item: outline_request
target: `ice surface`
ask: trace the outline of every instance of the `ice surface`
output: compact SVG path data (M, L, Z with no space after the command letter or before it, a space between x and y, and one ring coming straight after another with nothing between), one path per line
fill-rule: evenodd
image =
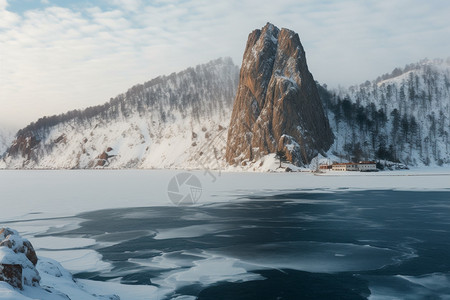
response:
M118 295L122 299L136 299L157 300L161 299L170 292L170 290L157 288L156 286L144 285L126 285L118 283L112 282L101 282L81 279L77 282L86 290L93 294L105 294L105 292L112 294Z
M108 272L111 268L111 264L107 262L102 261L102 257L99 253L94 250L86 249L82 249L80 250L52 251L48 251L44 250L38 251L39 256L48 257L60 262L63 267L69 271L73 273L82 272L94 272L99 271Z
M154 239L167 239L185 237L196 237L201 236L207 234L217 233L228 228L228 226L224 226L220 224L209 224L207 225L196 225L173 229L160 229Z
M96 244L96 241L94 239L78 238L74 238L54 237L49 236L45 237L36 237L32 239L32 244L36 250L53 249L72 249L88 247Z
M37 170L33 171L0 171L0 203L2 207L0 214L0 225L15 228L34 244L41 261L46 261L44 257L55 259L71 272L109 272L112 267L94 248L96 241L76 236L70 239L49 235L78 228L82 219L74 216L84 212L113 208L166 206L176 208L169 198L167 192L168 184L172 177L183 171L169 170L102 170L47 171ZM164 285L160 288L153 286L129 286L115 282L95 282L87 280L79 280L85 291L80 293L80 287L70 280L62 281L38 268L46 284L66 293L73 293L73 299L92 299L91 295L117 294L123 299L158 299L172 292L175 287L196 283L205 284L221 281L241 281L261 279L260 275L251 272L256 269L278 267L294 268L316 272L334 272L364 269L376 269L400 259L396 251L368 246L348 244L329 244L325 247L311 243L305 243L303 252L295 263L283 259L283 253L288 253L290 246L281 244L272 245L278 249L276 254L268 248L264 258L253 255L250 248L247 253L238 253L232 257L226 256L218 249L214 252L199 254L162 253L150 259L132 259L128 262L145 267L159 269L164 273L154 282ZM203 192L196 206L213 206L219 209L228 202L247 201L249 195L265 197L283 192L326 193L345 190L399 190L432 191L450 189L450 168L436 168L373 173L332 173L316 176L310 173L247 173L196 171L192 173L199 178ZM196 237L209 234L219 236L222 231L228 229L218 221L214 226L188 225L187 229L129 230L127 238L145 235L162 242L166 239ZM431 290L446 291L444 286L448 280L447 275L432 274L430 278L424 277L399 277L395 279L409 286L413 285L425 295ZM0 281L0 299L29 299L31 294L19 294ZM115 229L99 232L95 239L113 243L123 241L124 235L115 235ZM386 286L376 281L370 287L373 292L372 299L381 299L383 295L395 295L395 290L386 290ZM191 218L211 220L211 216L205 213L196 213L181 218L187 221ZM124 217L138 219L144 217L140 212L133 212ZM299 199L295 201L314 205L319 203L312 199ZM302 213L301 219L314 221L314 217ZM340 220L337 212L328 216L332 220ZM197 258L183 259L183 255L201 255ZM148 218L159 217L150 211L145 214ZM368 254L375 258L370 261L363 261ZM376 223L366 225L376 228ZM258 249L259 254L265 249Z
M445 290L448 294L450 291L450 274L434 273L435 274L431 274L422 276L398 276L405 279L413 283L418 284L428 289L433 290ZM450 299L450 294L449 297Z
M178 288L186 285L197 284L206 286L213 283L222 281L235 282L239 282L253 280L260 280L264 279L261 275L249 272L244 268L238 259L227 257L210 254L205 252L209 257L195 261L193 266L181 271L179 270L171 271L160 277L164 279L155 280L155 283L165 286L170 286L174 288Z
M370 281L370 286L371 294L368 300L382 300L386 299L399 300L405 299L405 295L408 295L407 299L417 300L426 299L441 299L446 300L450 299L450 274L434 273L420 276L403 276L399 275L395 276L382 276L378 277L372 276L367 277Z
M231 248L223 249L227 252L235 252L234 256L239 259L260 268L280 268L293 269L311 272L329 273L364 270L374 270L395 262L400 253L389 249L377 248L372 246L366 245L314 242L309 241L303 242L298 241L296 242L282 242L274 244L268 244L261 246L248 245L242 246L243 245L236 246L235 251ZM222 253L221 249L217 249L213 253ZM255 267L251 267L247 270L255 270ZM371 257L370 261L366 257Z
M111 208L162 206L173 206L167 194L168 183L173 176L184 171L166 170L74 170L49 171L39 170L34 171L12 170L0 172L1 205L7 205L7 214L4 209L0 217L0 222L59 217L69 217L83 212ZM353 189L441 190L450 188L450 168L431 168L405 171L382 172L366 174L358 172L348 172L341 174L333 172L318 176L308 173L246 173L199 171L192 172L201 182L203 191L198 205L235 199L238 194L268 193L272 191L318 189L326 190ZM61 226L66 226L68 222L61 222Z

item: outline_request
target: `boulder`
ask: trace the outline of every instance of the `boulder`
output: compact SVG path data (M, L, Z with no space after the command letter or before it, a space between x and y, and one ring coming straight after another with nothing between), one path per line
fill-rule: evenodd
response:
M16 288L22 289L23 285L38 286L40 279L39 273L36 268L36 266L38 259L32 244L26 239L21 237L18 232L9 228L0 228L0 281L4 281Z
M13 287L20 289L23 289L22 278L22 266L17 264L0 264L0 281L3 281L9 284Z

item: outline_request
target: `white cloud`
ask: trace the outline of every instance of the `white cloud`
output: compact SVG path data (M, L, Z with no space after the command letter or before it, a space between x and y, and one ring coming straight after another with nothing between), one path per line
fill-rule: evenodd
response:
M8 5L8 1L6 0L0 0L0 30L3 28L8 28L15 25L20 19L18 15L7 10Z
M0 0L0 10L6 9L5 8L9 5L8 4L7 0Z
M140 0L109 0L110 3L119 7L127 11L138 11L143 5L142 1Z
M210 1L202 0L141 1L131 0L102 1L106 6L89 5L68 8L48 6L19 15L9 11L5 0L0 1L0 122L17 122L22 126L38 117L105 102L135 84L222 56L230 56L240 65L248 34L254 29L263 27L268 20L280 27L286 27L298 32L307 53L308 64L316 79L332 85L359 83L390 71L395 67L427 57L446 57L450 48L450 19L450 3L436 0L361 1L353 0L331 1L303 0L279 0L274 4L268 5L255 0Z

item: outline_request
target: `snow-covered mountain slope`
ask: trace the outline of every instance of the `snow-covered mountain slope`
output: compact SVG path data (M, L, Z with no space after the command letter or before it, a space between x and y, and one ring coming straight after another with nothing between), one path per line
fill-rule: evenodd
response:
M89 108L83 111L72 111L62 115L43 118L21 130L0 164L4 168L93 168L98 167L119 168L218 168L223 162L226 144L226 134L238 80L239 70L229 58L216 60L178 73L156 78L142 85L137 85L103 105Z
M14 137L15 131L10 129L2 128L0 128L0 158L7 149L8 147L14 139Z
M424 60L418 63L407 65L404 69L396 68L391 74L386 74L371 82L367 81L361 85L335 91L326 91L322 86L320 90L322 100L328 112L330 123L337 138L331 149L334 153L350 160L371 159L377 158L381 159L398 160L409 165L437 165L450 164L450 143L449 139L450 125L450 60Z
M0 161L0 168L124 168L237 169L227 166L225 159L228 127L239 78L239 70L230 59L218 59L207 64L188 69L179 73L156 78L142 85L137 85L103 105L88 108L82 111L71 111L61 115L42 118L19 131L18 135ZM380 77L376 80L346 89L330 91L322 86L318 86L321 99L335 137L335 141L329 152L332 156L355 161L373 159L389 160L417 166L450 165L450 60L425 60L393 71ZM265 160L264 156L261 161L249 162L248 166L238 170L261 170Z

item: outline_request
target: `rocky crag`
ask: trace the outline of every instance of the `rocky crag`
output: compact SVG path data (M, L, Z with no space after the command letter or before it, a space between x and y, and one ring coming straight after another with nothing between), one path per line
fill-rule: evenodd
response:
M14 229L0 227L0 299L19 299L23 300L34 299L57 300L77 299L94 300L118 300L121 298L114 294L101 295L92 293L86 290L84 284L80 284L73 277L71 273L66 270L57 262L51 259L43 257L38 257L34 248L28 239L24 238Z
M24 285L31 286L38 286L40 279L39 273L36 269L36 265L38 261L34 248L28 240L21 237L16 231L9 228L0 228L0 280L8 283L13 287L20 289L23 289Z
M308 164L315 155L326 152L333 143L334 137L323 109L315 81L308 69L304 50L297 33L284 28L280 30L268 22L261 30L255 30L249 35L240 72L240 80L229 127L226 154L227 163L235 165L243 164L279 150L285 150L288 160L298 165Z

